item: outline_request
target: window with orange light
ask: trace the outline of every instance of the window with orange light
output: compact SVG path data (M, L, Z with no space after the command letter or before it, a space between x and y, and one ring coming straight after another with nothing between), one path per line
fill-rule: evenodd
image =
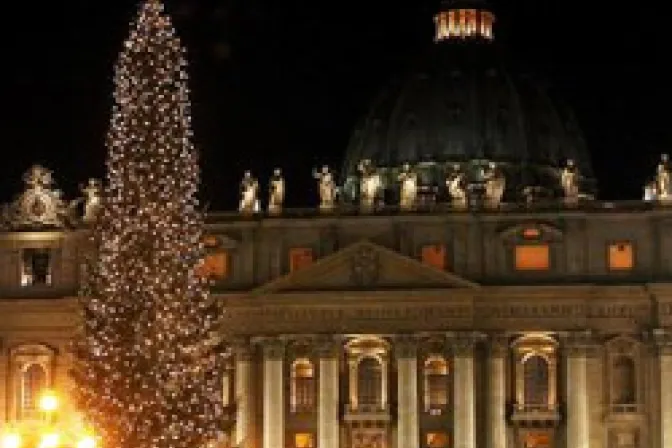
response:
M528 227L523 230L522 233L523 238L528 239L536 239L540 238L541 234L541 232L539 228L533 227Z
M544 244L529 244L527 245L519 245L515 247L514 259L515 269L521 271L545 271L550 269L550 249L548 245Z
M447 266L446 265L446 249L445 245L439 244L433 245L427 245L422 247L421 252L421 261L425 264L433 267L440 270L445 270Z
M311 265L314 261L314 256L312 248L299 247L290 249L289 254L289 271L293 272Z
M447 433L441 432L431 432L426 434L426 446L429 448L449 448L449 438Z
M524 447L527 448L550 448L550 437L548 433L544 432L530 432L525 435L524 440L525 438Z
M609 270L618 271L623 271L632 270L634 267L634 250L632 244L628 242L621 242L610 244L608 248L608 264Z
M224 251L217 251L219 252L207 254L198 268L197 272L200 276L214 280L219 280L226 279L229 275L229 255Z
M315 448L313 434L309 433L296 433L294 439L294 448Z

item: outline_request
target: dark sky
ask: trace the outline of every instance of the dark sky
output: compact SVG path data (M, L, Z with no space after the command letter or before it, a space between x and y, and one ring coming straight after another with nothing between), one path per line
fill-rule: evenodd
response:
M276 164L286 171L290 202L309 206L316 202L311 167L327 163L338 167L352 128L378 90L393 76L404 72L419 54L433 42L433 16L439 0L409 0L404 3L361 0L323 2L266 0L167 0L167 7L188 50L197 144L202 152L204 199L218 209L235 207L239 178L245 168L265 179ZM561 2L554 0L507 0L495 5L498 17L497 38L517 60L533 66L560 90L575 110L590 147L602 199L638 199L643 180L651 175L660 152L672 151L671 75L666 68L670 59L669 18L651 8L636 7L594 9L599 2ZM11 15L6 13L0 37L4 43L2 97L2 163L0 179L0 200L7 201L21 190L21 174L35 161L54 169L57 182L70 198L77 194L77 185L90 176L102 176L105 151L103 143L111 106L112 67L138 3L128 0L100 1L74 0L66 2L13 2Z

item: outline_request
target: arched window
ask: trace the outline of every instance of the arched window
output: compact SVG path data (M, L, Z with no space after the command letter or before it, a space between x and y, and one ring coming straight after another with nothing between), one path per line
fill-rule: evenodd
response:
M612 404L617 405L632 405L636 404L636 368L634 360L629 356L618 356L613 360L612 367L611 387L612 389Z
M380 363L377 359L370 357L364 357L359 363L357 377L357 401L360 406L382 406L382 368Z
M314 367L310 360L303 358L299 358L292 364L291 373L291 393L290 406L292 412L305 412L313 410L315 405L315 396Z
M449 371L447 362L442 356L431 356L425 361L424 370L425 406L426 411L430 412L444 409L448 404L449 397L448 380Z
M549 405L549 368L547 360L542 356L534 354L525 359L523 366L524 388L524 405L527 407L543 407Z
M47 377L46 372L43 366L39 364L34 363L26 366L21 374L20 383L20 401L19 405L21 418L27 418L34 417L39 411L39 400L40 396L47 387Z

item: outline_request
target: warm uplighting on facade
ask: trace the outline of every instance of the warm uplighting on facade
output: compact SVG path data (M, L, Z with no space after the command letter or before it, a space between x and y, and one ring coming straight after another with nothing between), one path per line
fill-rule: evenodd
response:
M92 436L83 436L77 443L76 448L96 448L96 441L94 437Z
M2 448L20 448L22 443L21 435L15 432L8 432L2 436L2 440L1 445Z
M435 41L441 41L451 39L483 38L490 40L494 38L493 27L495 20L494 14L488 11L475 9L450 9L452 10L443 11L435 16L436 32Z
M41 438L39 448L57 448L60 444L60 434L54 432L50 432L44 434Z

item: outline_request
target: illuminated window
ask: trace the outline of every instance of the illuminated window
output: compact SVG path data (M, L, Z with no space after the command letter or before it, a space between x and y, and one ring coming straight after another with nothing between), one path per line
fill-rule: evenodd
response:
M313 434L309 433L296 433L294 437L294 448L315 448Z
M301 269L311 265L314 262L313 251L311 248L292 248L289 253L289 271L294 272L299 269Z
M426 444L427 448L449 448L449 443L448 434L441 432L431 432L426 434Z
M631 270L634 266L634 251L631 243L624 242L620 243L610 244L608 248L608 265L610 270Z
M22 251L21 286L50 285L52 282L52 263L50 249L32 249L25 249Z
M550 265L550 251L548 245L537 244L535 245L520 245L515 247L515 266L516 270L525 271L544 271L549 269Z
M550 448L550 438L548 433L539 431L539 432L536 431L525 434L524 441L524 448Z
M357 401L360 406L382 406L382 367L380 363L377 359L370 357L365 357L359 363L357 375Z
M538 407L543 407L548 405L549 401L549 369L547 360L543 357L539 355L532 355L524 361L523 367L524 385L524 402L525 406Z
M444 245L428 245L421 248L421 261L426 264L440 270L446 270L446 249Z
M314 368L312 363L307 358L302 358L297 360L292 364L291 373L291 383L290 406L292 412L305 412L313 410L315 405L315 393Z
M37 363L33 363L25 366L21 373L20 382L20 392L19 396L20 414L21 418L28 418L37 417L39 410L39 399L41 395L47 387L47 375L43 366Z
M448 405L449 393L449 373L447 360L440 356L432 356L425 361L424 372L425 402L425 410L432 414L440 414L443 409Z
M212 253L206 255L202 263L198 268L198 275L215 280L221 280L227 278L229 274L229 265L228 254L221 250L220 252Z

